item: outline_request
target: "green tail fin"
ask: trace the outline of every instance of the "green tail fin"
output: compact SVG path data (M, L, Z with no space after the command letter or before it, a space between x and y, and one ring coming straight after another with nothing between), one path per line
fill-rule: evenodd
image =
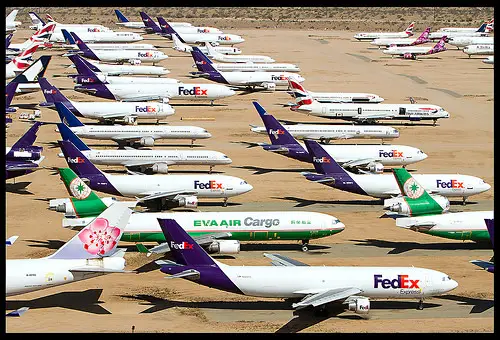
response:
M149 253L148 249L142 244L141 243L137 243L136 246L139 252L142 253Z

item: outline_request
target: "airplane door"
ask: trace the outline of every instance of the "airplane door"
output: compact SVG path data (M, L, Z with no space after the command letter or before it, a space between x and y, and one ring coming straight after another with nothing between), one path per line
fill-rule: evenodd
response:
M254 232L250 232L250 239L255 240L268 240L268 232L266 231L256 231Z
M358 114L361 115L362 113L362 108L360 107L358 107Z
M406 108L402 107L400 107L399 110L399 115L405 115L406 113Z
M470 240L472 236L472 231L463 231L462 234L462 240Z
M322 113L326 114L326 107L323 106L322 109Z

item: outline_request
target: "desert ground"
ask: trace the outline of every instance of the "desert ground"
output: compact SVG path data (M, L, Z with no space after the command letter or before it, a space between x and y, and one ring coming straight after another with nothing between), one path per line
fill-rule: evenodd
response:
M167 280L154 263L159 258L138 253L133 244L121 242L119 246L126 247L127 270L140 269L140 273L113 274L22 295L6 298L6 311L26 306L31 308L21 318L6 318L6 332L92 332L180 333L275 332L337 333L452 332L494 332L494 276L468 262L474 259L489 260L493 254L492 248L474 243L443 239L398 228L393 220L379 218L383 213L380 200L341 191L307 181L299 172L314 171L313 166L262 150L245 143L268 142L267 136L252 133L249 124L263 125L251 102L257 101L277 118L297 122L344 123L294 112L282 105L292 101L284 88L273 92L239 93L232 97L216 101L216 105L186 105L194 102L170 102L177 111L163 123L175 125L194 125L203 127L213 134L212 138L196 142L196 147L224 152L234 161L231 165L215 167L215 171L245 179L255 188L248 193L230 199L228 207L222 207L222 201L200 199L199 211L305 210L326 213L337 217L346 225L345 230L336 235L312 241L309 252L301 252L299 241L243 242L240 253L234 256L213 256L228 265L271 265L261 253L274 252L314 265L391 266L414 266L442 271L458 282L460 286L446 295L425 300L424 310L416 310L416 300L372 300L370 316L365 319L348 311L328 317L317 317L307 313L296 313L284 300L247 297L219 291L184 280ZM299 64L306 89L319 92L370 92L382 96L387 104L407 102L411 96L419 102L438 105L450 112L450 119L440 119L437 125L385 123L400 130L400 137L391 143L418 147L430 156L423 161L407 167L417 173L456 173L479 176L492 186L489 191L469 198L465 207L459 198L452 199L451 211L493 210L494 189L493 152L493 89L494 67L481 62L484 57L469 57L450 45L448 51L415 60L392 59L367 43L352 39L357 30L339 30L275 28L239 28L226 31L241 35L247 40L239 46L245 54L267 54L278 61ZM6 236L19 235L17 242L6 250L6 259L37 258L51 254L76 233L61 227L62 214L48 210L48 199L67 197L66 188L51 167L67 167L65 160L56 155L61 151L51 143L61 139L52 124L40 127L35 145L43 146L46 158L41 164L47 168L6 183ZM45 76L71 99L78 101L100 101L100 99L73 91L72 80L64 76L76 71L66 68L72 63L59 51L44 50L35 52L35 59L44 54L53 55ZM172 71L168 76L189 83L210 81L188 78L193 62L191 55L173 51L171 40L145 34L144 43L158 44L170 57L159 64ZM31 125L18 119L19 112L32 112L20 107L6 131L6 145L12 145ZM15 97L12 106L44 102L41 92ZM24 24L14 35L13 42L22 42L33 32L27 28L29 19L26 14L17 16ZM207 172L209 168L172 166L171 174ZM189 148L189 143L164 140L153 148ZM41 109L43 122L59 122L57 111ZM116 148L113 142L85 140L91 148ZM104 171L124 173L122 168L101 166ZM379 143L378 140L348 141L338 143ZM423 30L428 23L421 21L415 27L416 32ZM64 16L59 11L56 19L63 21ZM138 12L131 20L139 20Z

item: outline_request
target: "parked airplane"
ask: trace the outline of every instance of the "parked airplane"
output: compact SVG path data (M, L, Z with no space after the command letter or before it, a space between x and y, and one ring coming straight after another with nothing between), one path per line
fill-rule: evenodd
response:
M212 104L214 100L231 96L235 94L235 91L223 85L199 83L184 83L142 84L141 85L122 83L112 84L108 82L103 82L99 76L95 73L85 63L79 63L82 70L78 76L81 78L80 84L74 86L75 91L85 93L102 98L123 101L161 100L168 99L205 100L210 100ZM72 62L78 62L82 59L74 58ZM93 81L90 82L82 81L86 78ZM117 80L124 77L115 77L114 80L119 81Z
M468 45L464 47L463 52L467 54L468 54L469 58L473 55L494 55L494 44L489 44L485 45Z
M69 31L86 32L92 33L97 32L114 32L109 28L99 24L64 24L57 22L48 14L47 15L48 23L56 23L55 33L59 36L57 38L50 41L63 41L62 36L61 30L65 29ZM38 29L47 24L34 12L28 12L33 24L34 25L29 27L33 29Z
M174 34L171 35L173 42L173 49L177 50L177 51L190 53L192 50L192 46L184 43L179 37L178 35ZM226 54L235 55L241 54L241 49L237 48L238 47L224 46L214 46L214 49L220 53ZM198 47L201 51L207 55L211 55L208 52L207 48L204 46L198 46Z
M359 144L335 144L322 146L339 161L345 167L351 167L356 169L359 167L365 168L372 172L382 172L385 165L406 165L421 161L427 158L427 155L419 149L407 146L397 145ZM303 143L299 143L293 137L272 115L268 114L262 106L257 102L253 103L265 125L271 144L259 143L265 150L281 154L287 157L310 163L314 161L310 153L306 151Z
M221 33L179 33L167 22L165 26L161 26L162 32L167 35L168 34L170 35L177 34L181 41L188 44L198 44L206 42L217 43L221 45L232 45L244 42L245 40L241 36L233 34Z
M450 207L450 202L446 197L438 195L430 194L418 183L406 169L402 168L393 168L392 170L402 195L384 200L384 209L391 211L387 215L392 217L409 216L434 215L443 213L448 211Z
M176 31L182 34L196 34L200 33L223 34L223 32L219 29L214 27L204 26L200 27L196 26L175 26ZM149 31L156 34L163 35L162 29L155 23L151 17L144 12L140 12L141 17L146 28ZM157 17L158 23L159 21L160 26L164 25L162 22L166 23L165 19L161 17Z
M367 314L371 308L369 298L388 298L419 299L418 309L423 309L423 299L448 292L457 287L458 283L445 274L434 270L412 267L311 266L278 254L263 254L271 260L272 266L229 266L210 257L174 219L157 219L170 247L174 261L166 260L155 261L161 266L160 271L169 275L168 278L184 278L205 286L243 295L272 298L293 298L296 302L291 305L293 309L317 308L326 312L327 304L333 302L346 305L346 309L359 314Z
M19 74L26 70L32 63L28 62L27 59L30 58L42 43L38 41L33 41L30 46L23 51L11 61L6 65L5 71L6 79L14 78Z
M111 50L91 49L80 39L78 35L71 31L71 33L78 47L83 53L83 57L95 60L109 62L130 62L135 60L139 60L142 62L152 62L154 67L156 63L169 58L164 53L155 49L137 50L128 50L124 49L118 50Z
M12 113L17 111L17 107L11 107L11 103L15 95L15 92L18 85L18 83L14 81L10 81L6 86L5 88L6 96L5 94L6 113Z
M223 62L249 63L273 63L276 61L272 58L267 56L261 55L226 55L216 51L213 47L209 42L205 42L205 46L212 57L215 60Z
M6 259L6 296L12 296L49 288L56 286L112 273L125 273L124 249L117 249L118 242L129 219L131 212L128 206L130 202L124 203L117 202L97 217L93 222L83 229L54 253L46 257L35 259Z
M392 46L382 51L385 54L389 54L393 59L394 55L402 57L404 59L409 59L416 60L418 56L435 54L441 52L446 51L445 43L448 37L445 35L438 41L436 45L432 47L410 46L403 46L399 47L397 46Z
M83 63L88 68L89 68L96 73L102 73L109 76L128 75L155 75L159 76L167 74L171 72L164 67L148 65L142 65L134 63L130 65L122 64L113 64L101 63L94 60L90 61L83 58L76 54L74 55L69 55L68 57L73 63L72 67L76 67L78 74L86 73L86 68L81 66Z
M151 44L147 44L141 43L142 44L134 43L89 43L85 45L92 50L145 50L149 51L158 49L156 48L158 47ZM63 46L66 48L71 48L78 49L78 45L77 45L75 40L71 33L64 29L62 31L65 41L66 45Z
M94 164L103 165L122 165L128 170L143 173L147 172L156 173L168 174L169 167L173 165L207 165L210 167L209 174L212 170L215 165L222 165L231 164L232 160L226 155L217 151L207 150L167 150L133 149L135 148L114 150L106 149L90 149L65 123L58 123L57 126L63 140L69 140L84 154L86 158ZM85 136L93 136L95 138L96 134L88 131ZM140 139L154 139L150 136L145 136ZM155 138L159 134L153 134ZM64 157L63 153L58 156ZM64 105L58 103L55 105Z
M14 94L17 95L35 92L40 90L40 86L37 79L43 77L49 63L51 59L51 55L42 56L35 61L26 69L21 73L14 78L11 82L19 83Z
M460 27L444 27L439 29L438 31L453 32L475 32L483 25L481 24L482 25L478 28L479 27L474 28L466 27L468 28ZM489 29L487 28L486 30L492 29L492 27L494 24L494 18L492 18L489 22L485 22L488 24L485 26L489 27Z
M482 268L491 273L494 273L494 264L493 257L490 261L476 260L469 261L472 263ZM484 220L486 224L487 228L490 238L493 250L494 248L494 220L493 218L491 219L486 219Z
M197 67L200 72L200 76L216 82L227 84L237 87L242 87L254 89L257 87L272 91L278 86L288 85L288 79L291 78L299 82L303 82L305 79L296 73L284 72L269 72L257 71L253 72L237 71L225 72L219 71L213 67L209 60L197 47L193 47L192 55Z
M42 122L35 122L21 138L10 147L6 147L6 179L14 178L31 173L36 170L40 169L39 165L45 157L40 153L43 151L43 147L33 145L37 137L37 133Z
M335 235L344 230L345 226L336 217L322 213L303 211L259 211L237 212L155 212L133 212L121 238L124 242L151 242L164 243L165 239L156 218L174 218L183 224L187 232L209 253L238 253L240 249L240 241L265 240L302 240L302 251L308 251L309 240ZM49 200L49 209L65 213L62 226L72 229L77 229L84 227L116 200L112 197L99 198L70 168L57 168L71 198ZM148 250L148 254L166 252L170 250L167 244L162 244Z
M39 104L42 107L56 108L54 103L59 102L63 104L75 115L86 118L99 120L101 122L114 122L119 120L129 124L135 123L137 120L152 119L158 122L174 114L175 110L167 103L155 102L79 102L71 101L60 92L58 88L50 84L46 78L42 77L38 79L44 96L46 101ZM148 129L142 126L125 128L120 126L110 126L102 127L91 125L89 129L104 129L107 131L115 130L115 140L119 142L121 138L116 138L121 132L130 136L125 130L144 129ZM198 138L207 138L211 135L203 133L204 129L197 128L189 131L181 130L179 137L191 139L197 136L194 132L198 132ZM173 129L169 126L163 127L155 126L156 129L166 128ZM152 129L150 124L149 130Z
M17 27L21 25L22 23L19 21L17 21L15 20L18 12L20 11L16 9L10 12L9 15L8 14L5 21L6 27L6 33L8 33L16 31Z
M464 47L468 45L476 45L480 44L483 45L494 44L494 37L469 37L459 36L457 37L449 38L448 43L449 44L455 46L456 46L458 50L460 47Z
M389 47L390 46L413 46L418 45L429 42L431 40L428 38L431 28L432 27L427 27L419 37L415 39L405 38L378 38L371 41L370 44L378 46L379 48L383 46Z
M493 211L468 211L466 212L457 212L442 214L424 216L410 217L404 217L396 218L396 225L402 228L434 236L458 240L471 240L477 242L490 241L490 237L484 219L493 219Z
M198 198L224 198L223 206L227 206L227 198L243 194L253 189L251 185L239 178L225 175L171 175L117 175L105 174L98 169L69 141L58 141L69 167L81 178L88 178L88 186L95 190L113 195L138 198L151 209L160 209L174 207L182 207L195 208L198 204Z
M13 43L9 43L8 48L6 46L6 54L9 55L19 54L28 48L36 44L44 46L44 41L48 39L56 27L54 23L49 23L38 30L29 38L22 43L17 44Z
M313 99L321 103L379 103L384 101L384 98L372 93L342 93L314 92L306 90L304 86L291 78L289 81L289 87L290 91L288 92L293 98L299 99L308 95Z
M372 173L362 174L356 174L349 172L339 165L336 161L324 148L316 142L311 140L305 140L306 147L313 160L313 164L317 173L305 172L301 173L307 180L319 183L348 192L380 198L388 198L398 196L401 192L395 179L392 174L376 174ZM491 186L478 177L458 174L417 174L412 177L421 184L425 190L432 194L438 194L447 197L462 197L464 205L469 196L481 193L489 190Z
M490 64L494 64L494 56L491 56L487 57L488 58L482 60L483 63Z
M433 120L435 126L437 120L443 118L449 118L449 113L439 106L430 104L380 104L336 103L321 103L313 99L308 94L300 99L295 106L290 107L291 110L314 116L351 121L359 123L374 123L380 120L407 120L412 121L429 120Z
M483 23L480 27L480 28L473 32L465 31L466 32L454 31L441 31L431 32L429 35L429 39L434 40L440 40L444 38L446 38L445 42L449 38L457 37L459 36L478 37L485 36L489 36L489 32L486 32L486 28L487 24Z
M139 21L133 22L129 21L118 9L115 9L115 13L117 17L119 22L115 24L122 26L130 28L141 28L148 30L143 21ZM183 22L171 22L171 25L175 27L180 26L185 26L189 27L193 25L191 23Z
M366 41L375 39L380 38L403 38L408 37L413 35L414 22L412 22L406 29L405 31L401 32L366 32L358 33L353 37L359 41L365 40Z

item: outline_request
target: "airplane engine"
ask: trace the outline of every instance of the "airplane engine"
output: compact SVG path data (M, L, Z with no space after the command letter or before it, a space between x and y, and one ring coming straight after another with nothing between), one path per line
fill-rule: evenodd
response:
M132 59L129 61L131 65L139 65L141 64L141 60L139 59Z
M236 254L240 252L240 242L237 240L216 240L218 241L213 241L207 248L207 252L210 254Z
M73 218L77 217L73 204L69 198L64 198L62 199L53 199L49 201L49 209L58 212L63 212L66 218ZM117 201L114 197L105 197L101 199L104 204L109 207L113 203Z
M267 90L271 91L275 91L276 87L276 84L274 83L262 83L262 86Z
M384 200L384 209L392 211L402 215L412 216L412 211L405 200L401 197L395 197L388 199ZM450 207L450 203L448 199L444 196L431 194L430 196L437 202L442 209L442 212L436 211L432 211L432 213L439 213L448 211Z
M198 205L198 200L196 196L179 195L176 198L179 207L194 208L196 208Z
M370 302L368 298L361 297L357 297L357 298L350 300L348 304L348 310L354 312L358 314L368 314L370 309Z
M131 125L131 124L135 124L137 120L136 117L130 116L125 116L123 119L125 123Z
M151 137L144 137L139 140L139 144L142 146L153 146L154 144L154 139Z
M404 59L409 59L416 60L416 54L407 52L407 54L406 52L403 56Z
M382 173L384 169L384 165L378 162L370 162L367 166L368 170L373 173Z
M168 174L168 165L164 163L159 163L155 164L151 167L153 172L164 174Z

